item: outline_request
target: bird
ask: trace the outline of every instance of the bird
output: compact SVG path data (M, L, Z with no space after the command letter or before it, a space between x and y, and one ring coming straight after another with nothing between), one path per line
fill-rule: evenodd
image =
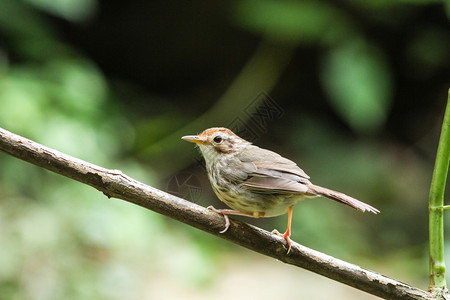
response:
M229 129L222 127L214 127L205 130L199 134L183 136L182 139L196 144L204 158L208 177L213 190L219 199L232 209L217 209L212 206L207 207L224 216L225 228L219 233L225 233L230 226L229 215L238 215L256 218L278 216L288 213L288 220L286 232L281 234L276 229L272 232L285 239L289 253L291 249L291 226L293 207L300 200L322 196L347 205L363 212L379 213L380 211L368 204L342 193L310 183L310 178L296 163L272 151L261 148L240 137Z

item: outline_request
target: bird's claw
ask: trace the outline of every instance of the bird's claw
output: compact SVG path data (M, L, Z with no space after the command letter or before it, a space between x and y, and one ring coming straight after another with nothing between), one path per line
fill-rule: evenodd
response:
M283 236L282 235L277 229L275 229L270 233L275 234L279 236Z
M224 215L223 216L225 220L225 228L221 231L218 233L225 233L228 229L230 227L230 223L229 219L228 214L223 213L221 210L215 208L212 205L207 207L207 209L209 209L213 211L222 215Z
M291 249L291 245L292 243L290 238L290 234L287 232L286 232L283 234L281 234L278 230L274 229L272 232L272 233L277 235L285 239L288 246L288 249L286 254L289 254Z

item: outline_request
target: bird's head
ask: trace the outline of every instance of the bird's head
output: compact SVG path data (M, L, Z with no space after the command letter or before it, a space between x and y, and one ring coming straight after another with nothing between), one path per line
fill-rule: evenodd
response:
M226 128L220 127L215 127L204 130L201 134L195 135L183 136L182 139L187 141L192 142L197 144L205 159L207 163L216 159L224 155L233 155L239 152L251 143L241 138L234 133L230 130Z

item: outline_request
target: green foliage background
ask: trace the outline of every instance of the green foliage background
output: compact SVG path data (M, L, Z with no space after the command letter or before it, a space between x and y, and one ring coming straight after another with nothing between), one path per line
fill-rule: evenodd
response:
M202 192L196 202L202 205L221 205L212 193L204 173L196 163L197 150L179 139L183 134L193 134L211 126L226 126L238 117L252 127L256 123L243 112L259 92L264 91L285 111L281 118L270 120L265 128L257 130L257 144L294 159L311 176L314 183L341 190L381 209L379 216L364 215L324 199L306 200L295 207L292 239L307 246L427 289L427 197L439 130L450 77L450 31L448 26L449 4L442 1L258 1L252 0L173 3L132 1L127 3L89 0L0 0L0 126L50 147L107 168L119 169L143 182L166 190L176 174L189 173L197 179ZM202 299L296 297L310 299L369 299L373 297L270 260L136 206L106 197L90 188L4 155L0 155L0 299ZM243 219L269 230L286 226L284 217L260 220ZM317 291L319 284L329 287Z

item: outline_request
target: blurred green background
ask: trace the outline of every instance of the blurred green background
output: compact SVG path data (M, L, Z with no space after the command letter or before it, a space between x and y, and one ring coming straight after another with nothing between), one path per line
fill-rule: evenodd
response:
M292 239L307 246L425 289L428 283L427 232L427 198L439 133L450 81L450 5L442 1L408 0L270 1L266 0L212 1L0 0L0 126L50 147L107 168L120 169L132 177L205 206L223 207L212 192L194 146L179 139L182 135L194 134L213 126L231 126L252 134L255 143L295 160L312 178L314 183L346 192L382 210L378 216L363 214L325 199L306 200L295 207ZM107 198L93 189L0 153L0 299L270 299L286 297L304 299L372 299L376 298L309 272L280 263L121 200ZM242 218L267 230L285 229L287 216L257 220Z

